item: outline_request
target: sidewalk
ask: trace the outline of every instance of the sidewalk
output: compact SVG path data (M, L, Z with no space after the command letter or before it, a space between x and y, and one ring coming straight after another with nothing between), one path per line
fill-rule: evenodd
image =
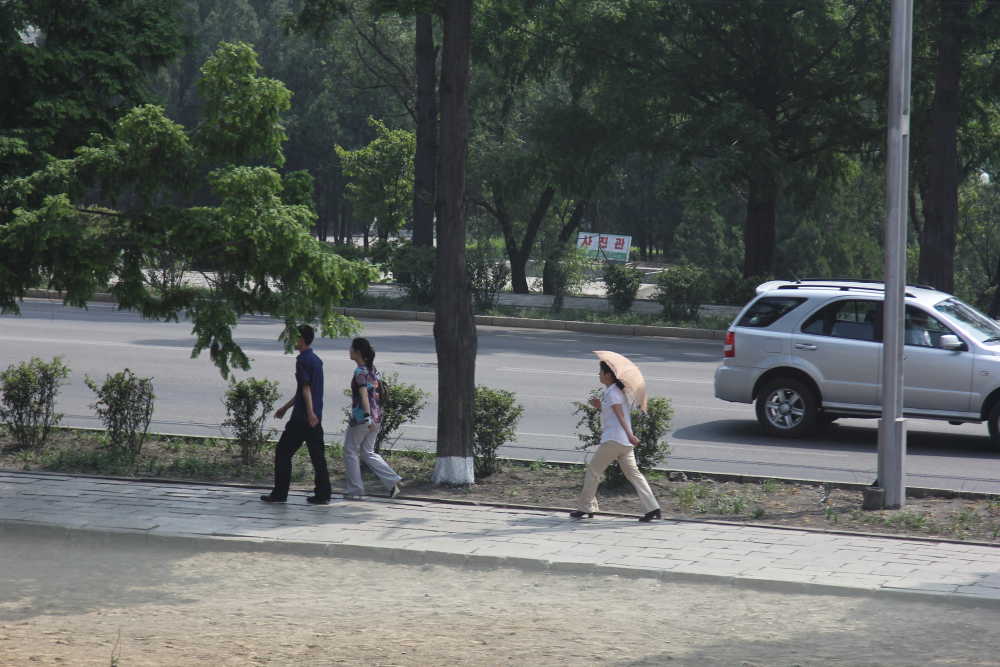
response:
M633 518L599 516L593 520L575 521L560 513L377 498L350 502L336 497L329 506L311 507L300 494L281 506L259 502L260 490L180 484L162 484L0 472L0 540L30 534L56 535L72 542L95 541L129 548L170 544L206 551L262 551L410 564L429 564L486 569L501 567L538 572L649 577L676 582L694 581L781 592L879 597L1000 608L1000 549L989 546L823 533L711 523L664 521L641 525Z

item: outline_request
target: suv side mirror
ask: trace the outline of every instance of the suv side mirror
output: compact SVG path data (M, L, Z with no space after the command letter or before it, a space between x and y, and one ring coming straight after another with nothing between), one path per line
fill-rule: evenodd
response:
M948 350L957 350L963 347L963 343L956 335L950 334L945 334L940 337L940 348Z

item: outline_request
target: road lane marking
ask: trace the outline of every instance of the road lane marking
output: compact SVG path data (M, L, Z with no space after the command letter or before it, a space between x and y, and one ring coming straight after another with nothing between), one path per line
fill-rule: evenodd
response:
M747 447L760 447L755 443L748 443L744 446L721 445L693 444L676 440L669 443L674 447L710 448L746 451ZM833 457L838 458L850 458L849 454L835 454L816 452L809 450L798 450L798 453L807 456Z
M164 345L142 344L105 341L91 341L68 339L54 339L31 337L0 336L0 340L5 340L23 342L56 343L133 348L149 348L163 350L174 350L190 352L193 348L193 344L189 347L181 347ZM252 359L256 356L291 357L294 355L276 352L247 351L244 347L243 352ZM317 355L323 360L344 361L351 361L340 356Z
M566 375L588 377L596 377L596 373L591 372L587 373L538 369L500 367L494 370L501 371L508 371L534 373L540 373ZM715 381L704 381L675 378L648 376L643 376L647 380L655 380L676 382L706 384L713 384Z

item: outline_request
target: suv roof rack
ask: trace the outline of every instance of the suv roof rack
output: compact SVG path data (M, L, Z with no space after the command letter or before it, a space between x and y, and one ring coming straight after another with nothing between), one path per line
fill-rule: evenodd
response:
M842 291L850 291L855 290L884 293L884 288L859 286L823 284L811 284L807 285L801 284L787 284L785 285L779 285L776 289L783 290L796 290L800 288L824 288ZM914 294L906 292L905 296L911 298L915 298ZM875 281L863 281L866 282L877 282ZM906 285L912 287L913 285Z
M807 278L799 280L800 283L811 282L846 282L883 284L884 280L847 278L828 277L826 278ZM933 287L928 285L913 283L907 283L905 286L920 289L924 289L938 291Z

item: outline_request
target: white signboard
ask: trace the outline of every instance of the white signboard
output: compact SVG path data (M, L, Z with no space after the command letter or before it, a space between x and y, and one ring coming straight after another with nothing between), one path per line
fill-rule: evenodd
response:
M579 232L577 247L583 250L587 257L627 262L629 256L631 241L631 236L598 234L587 232Z

